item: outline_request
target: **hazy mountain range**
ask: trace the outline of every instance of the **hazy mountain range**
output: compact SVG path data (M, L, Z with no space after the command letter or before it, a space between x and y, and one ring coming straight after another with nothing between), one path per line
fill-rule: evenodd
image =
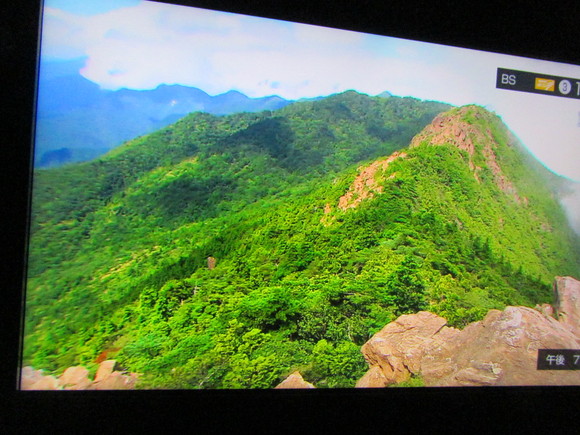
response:
M277 96L252 98L233 90L213 97L198 88L178 85L161 85L151 90L136 90L122 89L114 91L104 90L78 73L85 60L67 62L45 62L41 64L42 81L39 87L38 115L35 163L37 167L51 167L73 162L90 160L130 139L155 131L176 121L190 112L201 111L217 115L224 115L239 112L253 112L278 109L292 102Z

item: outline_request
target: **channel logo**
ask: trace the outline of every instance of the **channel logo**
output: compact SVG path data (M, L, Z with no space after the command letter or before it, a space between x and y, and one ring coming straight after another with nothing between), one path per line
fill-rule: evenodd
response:
M535 89L540 90L553 92L555 89L555 80L542 78L535 78Z
M529 93L540 94L546 96L562 97L569 98L580 99L580 78L562 77L554 76L538 72L530 72L514 70L502 68L498 68L496 78L496 88Z

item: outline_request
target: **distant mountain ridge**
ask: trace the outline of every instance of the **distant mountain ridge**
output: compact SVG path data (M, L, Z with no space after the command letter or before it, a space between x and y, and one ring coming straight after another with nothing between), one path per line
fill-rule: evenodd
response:
M131 139L154 131L171 124L189 113L198 111L218 115L225 115L238 112L258 112L264 110L276 110L293 102L274 95L260 98L251 98L235 90L212 96L198 88L179 85L161 85L151 90L139 90L121 89L114 91L104 90L77 72L80 64L76 62L66 66L44 66L46 79L40 83L38 99L35 163L36 167L53 167L68 163L90 160Z

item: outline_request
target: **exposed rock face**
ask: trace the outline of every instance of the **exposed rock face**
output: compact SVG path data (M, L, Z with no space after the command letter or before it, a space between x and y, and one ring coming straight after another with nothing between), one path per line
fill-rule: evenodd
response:
M101 363L96 373L94 381L97 382L102 381L109 377L113 372L115 368L116 364L116 360L109 360Z
M47 375L43 375L42 370L35 370L31 367L24 367L21 372L21 390L104 390L133 389L137 381L137 376L135 373L125 374L124 372L114 371L116 364L115 360L109 360L101 363L93 382L88 377L89 371L83 366L69 367L58 379L53 376Z
M554 286L555 308L558 320L569 327L576 335L580 335L580 282L570 277L557 277Z
M91 383L88 377L89 371L85 367L79 366L74 367L68 367L62 375L58 380L59 384L65 389L70 389L77 390L86 389Z
M435 340L425 353L421 367L421 374L426 385L450 386L473 385L541 385L580 384L580 372L537 371L537 351L542 348L563 349L576 349L580 347L580 339L556 320L530 308L520 307L508 307L502 312L495 310L490 311L483 321L471 324L450 341Z
M88 389L103 390L127 390L134 389L135 385L137 381L137 376L135 373L131 373L128 375L124 375L122 372L114 371L107 377L99 381L95 381Z
M311 388L315 388L313 384L306 382L298 371L296 371L291 374L283 381L274 388L279 389L298 389Z
M336 206L339 210L344 211L356 208L365 200L370 199L383 192L383 187L379 183L380 176L384 176L385 172L393 161L406 158L407 154L404 152L396 151L386 158L375 161L367 166L362 166L358 168L359 173L345 194L340 197ZM327 203L324 208L324 214L319 221L328 227L336 218L332 216L333 208L331 204ZM396 172L389 175L388 178L395 178Z
M543 304L541 305L535 305L534 309L549 317L554 317L555 315L554 308L552 305L548 304Z
M364 376L358 380L355 387L358 388L381 388L396 383L391 379L387 378L385 374L382 371L380 366L376 365L371 365L370 369L366 372Z
M469 105L459 109L458 115L450 115L446 113L438 115L423 131L414 137L410 145L411 148L418 146L427 139L431 145L442 145L448 143L468 152L471 157L476 150L472 139L487 139L480 130L465 122L459 120L459 116L463 116L469 109Z
M468 164L471 169L476 180L480 181L479 172L483 169L474 163L473 158L477 151L475 143L484 144L481 153L488 168L492 171L496 185L505 193L510 196L517 202L527 204L526 199L520 198L514 185L504 174L491 144L497 144L492 132L488 129L483 131L467 122L460 120L471 111L476 119L484 116L476 106L465 106L460 108L453 114L447 112L439 115L420 133L411 140L410 149L425 143L434 146L449 144L467 152L469 157Z
M429 386L533 385L580 385L580 371L537 370L537 349L580 349L580 282L570 277L558 277L554 287L556 295L555 310L559 317L559 321L550 316L551 312L545 305L536 310L525 307L508 307L503 311L491 310L482 321L470 324L462 331L444 326L447 320L433 314L425 312L401 316L372 337L361 349L371 369L357 382L357 387L382 387L406 380L413 374L421 376L425 384Z
M360 380L357 386L362 382L369 386L383 386L387 384L401 382L407 380L411 374L419 371L424 348L445 325L447 320L428 312L420 312L413 315L404 315L386 326L362 346L362 353L370 366L379 366L382 376L375 373L367 375Z
M35 370L31 367L23 367L21 374L21 389L26 390L55 390L59 388L59 384L57 379L51 376L44 376L41 370Z
M343 211L352 208L356 208L363 200L372 198L376 193L382 193L382 188L375 178L378 171L384 172L393 161L399 158L404 158L408 155L403 152L395 152L385 159L378 160L366 167L360 167L358 175L349 189L348 192L339 199L338 208Z

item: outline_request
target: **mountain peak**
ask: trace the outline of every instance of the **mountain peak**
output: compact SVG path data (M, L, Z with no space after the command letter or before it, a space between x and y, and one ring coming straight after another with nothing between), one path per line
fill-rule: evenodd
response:
M392 97L394 95L388 91L383 91L382 93L378 94L377 93L377 97L386 98Z
M517 203L526 202L525 198L520 198L515 187L505 174L498 161L496 151L501 146L490 128L494 124L500 124L500 129L508 133L507 128L501 122L500 118L478 105L466 105L458 108L454 108L437 116L423 131L414 137L410 145L410 149L422 145L430 145L434 146L449 145L454 146L467 153L469 166L476 180L480 182L480 173L484 166L491 170L496 185L505 193L514 198ZM481 166L480 160L486 162Z
M474 140L494 140L470 122L471 116L479 120L482 116L479 110L476 110L477 106L464 106L459 108L454 108L435 117L431 123L420 133L414 137L410 145L411 149L423 144L436 145L442 145L446 144L455 146L460 149L465 151L472 157L475 151Z
M222 94L219 95L224 96L228 96L232 97L234 96L238 97L249 98L244 94L239 91L235 90L230 90Z

